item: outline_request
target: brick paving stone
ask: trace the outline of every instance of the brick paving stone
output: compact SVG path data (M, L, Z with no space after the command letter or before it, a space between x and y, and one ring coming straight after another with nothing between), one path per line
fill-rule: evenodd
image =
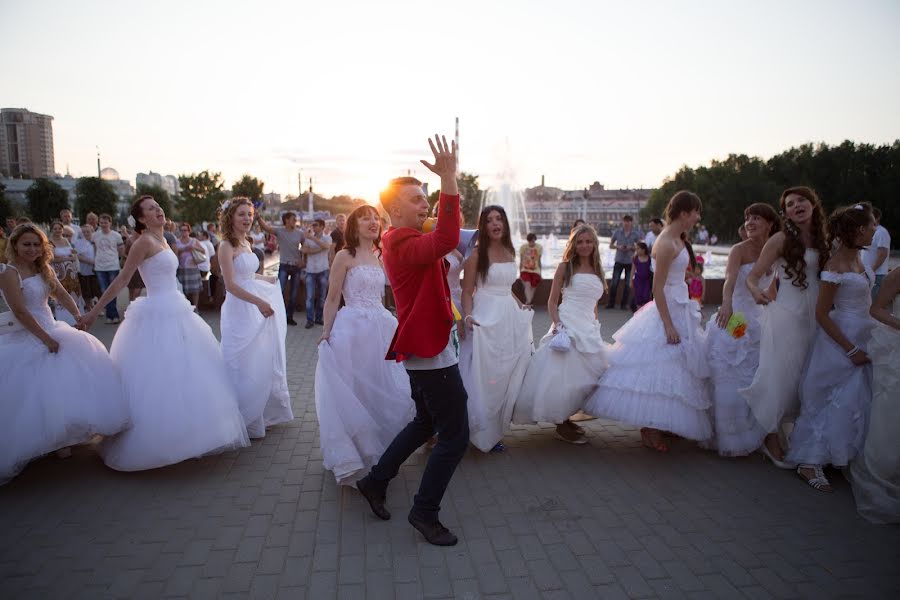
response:
M405 520L428 456L423 450L413 455L389 488L388 505L396 517L387 523L374 518L356 490L338 487L323 466L314 402L315 331L289 329L287 341L288 377L296 421L275 427L248 448L142 473L116 473L105 468L92 447L78 447L66 462L51 456L31 463L20 476L0 488L0 526L5 542L0 551L0 585L8 597L137 598L374 598L533 598L900 597L900 531L871 525L856 516L850 486L838 476L834 495L814 494L790 475L753 458L725 460L680 440L662 457L641 447L636 427L601 419L584 422L589 443L579 448L557 442L550 424L512 427L504 455L468 451L448 490L440 518L460 536L458 547L438 548L427 545ZM603 333L609 338L629 313L602 310ZM116 327L97 323L91 331L108 346ZM545 311L535 312L535 334L541 336L550 324ZM202 314L218 333L218 314Z

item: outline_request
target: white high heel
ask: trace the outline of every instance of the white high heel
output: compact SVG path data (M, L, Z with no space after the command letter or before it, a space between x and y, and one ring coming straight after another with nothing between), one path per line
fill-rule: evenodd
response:
M797 465L789 462L779 460L774 457L764 443L759 449L759 452L763 455L765 459L769 460L772 464L778 468L788 470L793 470L797 468Z

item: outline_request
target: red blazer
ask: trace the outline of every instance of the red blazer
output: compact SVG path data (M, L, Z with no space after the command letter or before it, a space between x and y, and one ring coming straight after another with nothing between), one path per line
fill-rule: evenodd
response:
M446 347L454 320L447 277L447 266L443 257L458 246L460 237L460 196L440 195L440 211L434 231L426 234L408 227L390 228L383 236L383 259L387 276L394 296L398 317L398 326L386 356L386 360L402 361L412 355L424 358L434 357Z

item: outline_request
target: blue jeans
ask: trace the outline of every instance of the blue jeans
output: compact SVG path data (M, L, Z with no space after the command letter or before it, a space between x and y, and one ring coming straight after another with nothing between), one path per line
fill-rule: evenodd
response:
M466 452L469 441L469 429L467 407L467 396L457 364L443 369L407 371L416 408L416 416L394 439L371 471L370 477L383 493L408 457L436 433L438 440L428 459L411 512L429 521L437 521L442 498L457 466Z
M98 281L101 295L104 293L111 283L118 275L120 271L117 270L113 271L95 271ZM115 297L105 306L105 314L107 319L119 319L119 314L117 308L117 301Z
M327 294L329 270L316 273L311 273L307 272L305 280L306 288L306 316L307 322L323 321L323 314L324 302ZM318 290L318 299L316 296Z
M879 291L884 279L887 275L875 275L875 282L872 288L871 292L871 296L874 301Z
M281 263L279 266L278 277L283 295L290 285L288 299L285 306L287 320L292 320L299 290L302 273L302 269L300 266Z

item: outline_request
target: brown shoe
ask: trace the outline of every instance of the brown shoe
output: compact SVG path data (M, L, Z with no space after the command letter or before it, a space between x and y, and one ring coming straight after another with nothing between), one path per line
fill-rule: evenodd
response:
M356 487L361 494L367 501L373 513L379 518L383 520L389 520L392 516L385 506L385 495L377 490L375 484L371 480L369 474L362 479L357 482Z

